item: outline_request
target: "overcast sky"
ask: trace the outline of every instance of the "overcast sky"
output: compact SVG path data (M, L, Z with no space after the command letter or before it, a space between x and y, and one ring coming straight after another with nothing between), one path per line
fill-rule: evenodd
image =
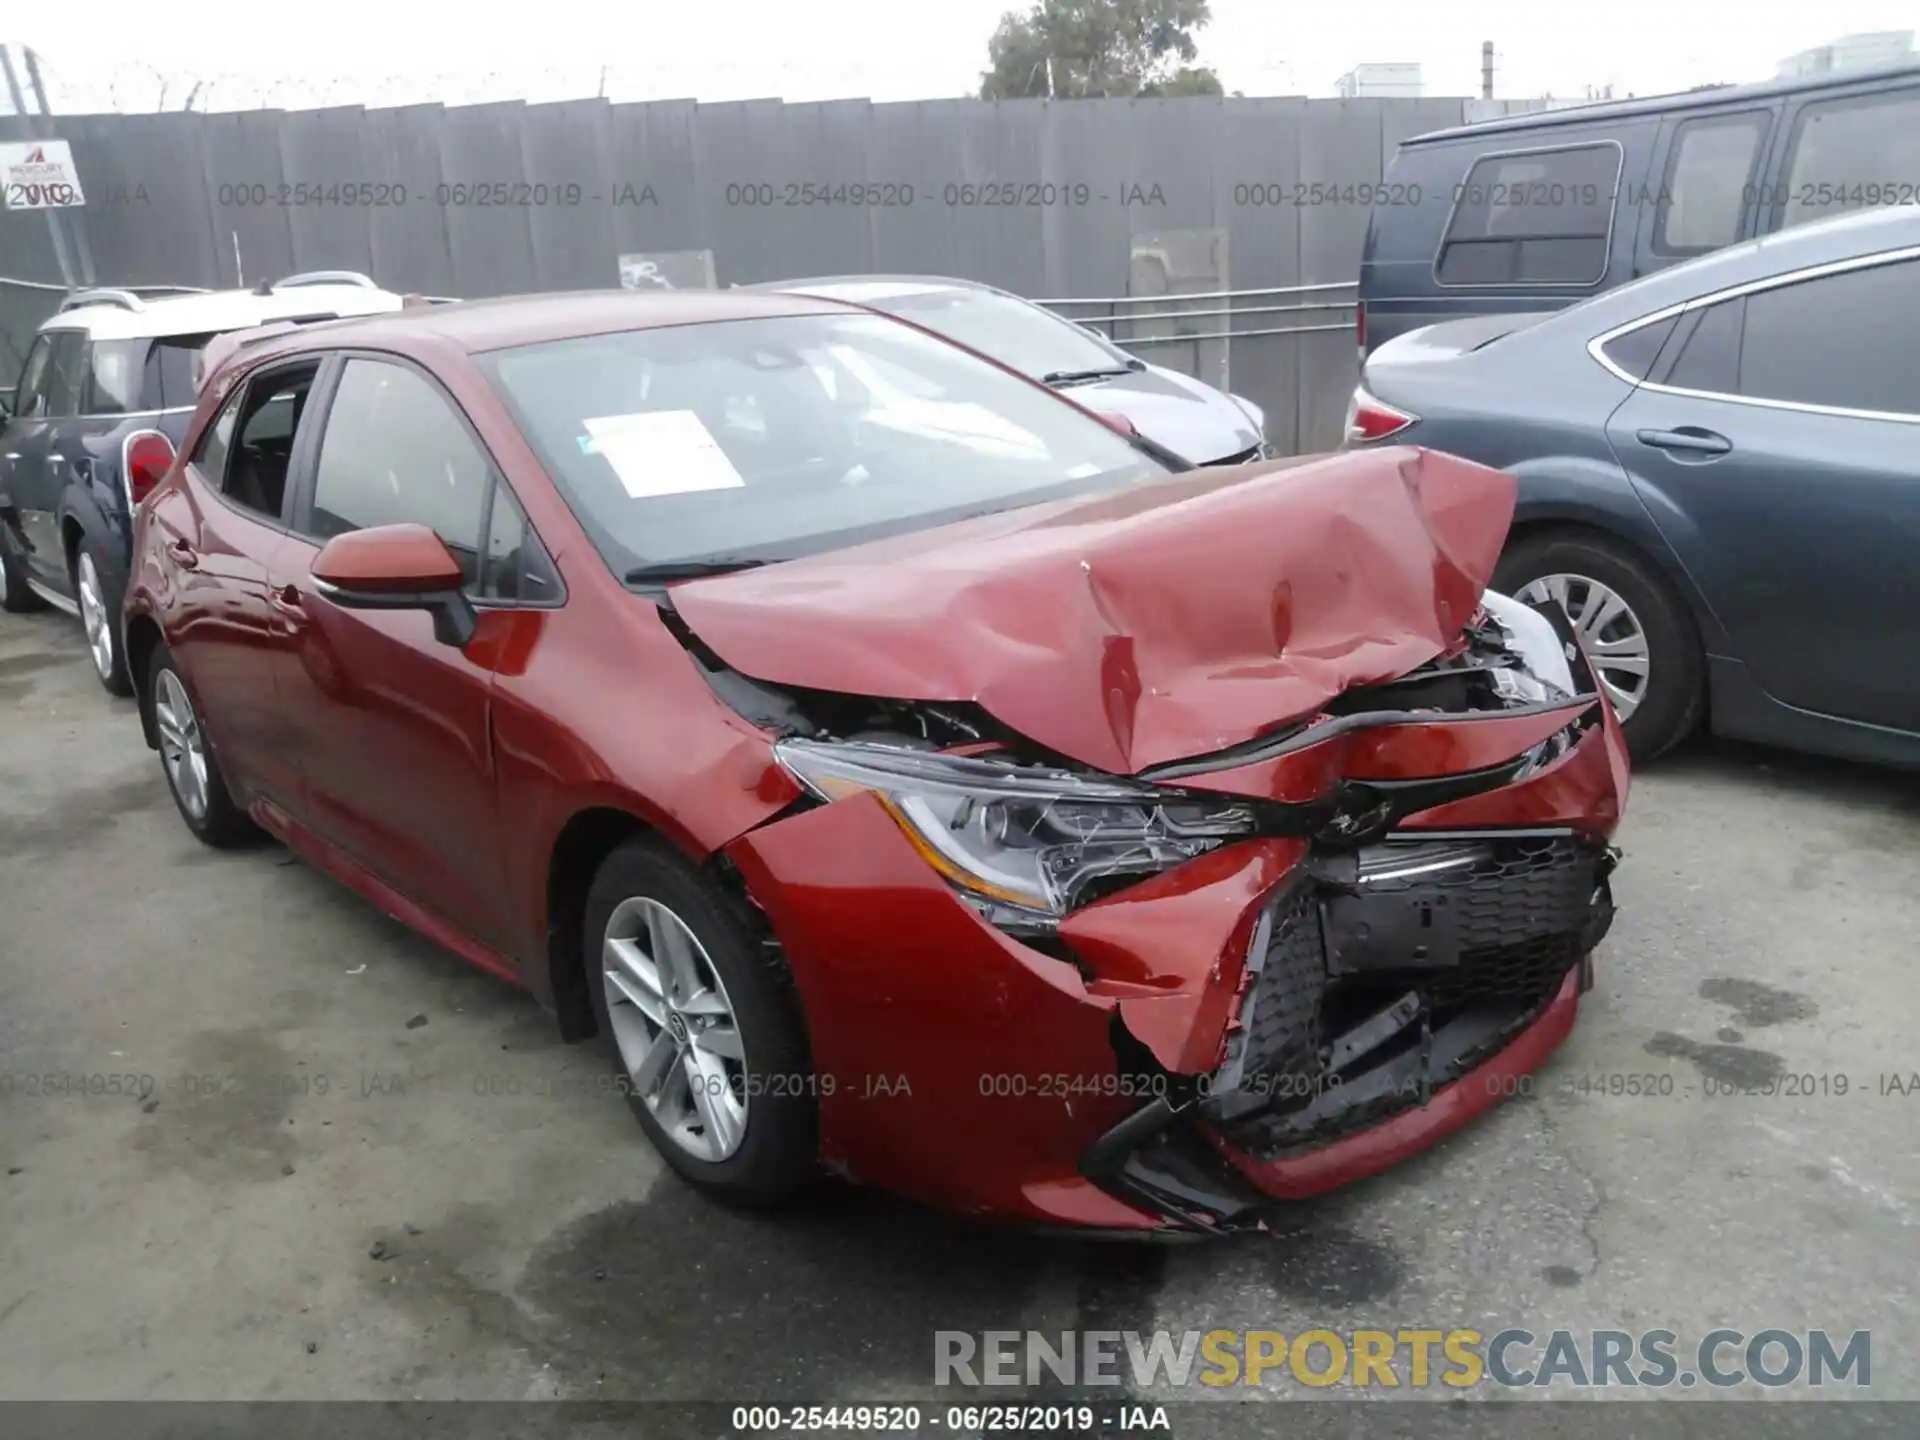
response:
M90 0L86 4L9 7L14 41L34 46L45 59L55 111L153 110L164 91L168 110L180 108L197 81L214 108L574 98L599 92L603 65L613 99L870 98L893 100L958 96L976 89L992 27L1008 0L642 0L622 6L546 0L532 6L408 6L393 0L332 0L318 11L263 8L252 0L200 0L186 7L157 7L143 0ZM1920 0L1825 0L1818 4L1756 4L1725 0L1631 0L1563 6L1546 0L1379 0L1347 5L1290 0L1212 0L1213 22L1199 37L1201 60L1216 68L1229 92L1328 95L1338 75L1362 62L1419 62L1428 95L1478 94L1481 41L1497 45L1496 94L1579 96L1590 86L1647 94L1708 82L1765 79L1788 54L1857 31L1920 29Z

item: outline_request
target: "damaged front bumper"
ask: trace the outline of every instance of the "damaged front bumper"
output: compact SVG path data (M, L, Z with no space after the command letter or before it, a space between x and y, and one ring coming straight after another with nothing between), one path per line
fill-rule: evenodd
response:
M1592 987L1592 953L1613 920L1609 876L1617 855L1605 842L1566 828L1401 837L1305 865L1264 904L1247 959L1238 1012L1220 1068L1129 1116L1086 1149L1079 1169L1104 1189L1185 1228L1211 1231L1257 1224L1272 1200L1304 1198L1375 1173L1439 1139L1515 1091L1570 1030L1580 994Z

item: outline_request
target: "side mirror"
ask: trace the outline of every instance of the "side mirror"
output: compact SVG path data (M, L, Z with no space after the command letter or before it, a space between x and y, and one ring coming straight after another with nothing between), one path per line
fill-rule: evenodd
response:
M440 537L428 526L406 523L353 531L335 537L326 544L310 567L316 590L333 604L352 609L425 610L433 616L435 639L445 644L464 648L477 629L478 615L462 587L466 583L459 564Z
M1094 411L1095 416L1117 433L1129 439L1138 438L1139 432L1133 422L1126 416L1117 412L1105 411Z

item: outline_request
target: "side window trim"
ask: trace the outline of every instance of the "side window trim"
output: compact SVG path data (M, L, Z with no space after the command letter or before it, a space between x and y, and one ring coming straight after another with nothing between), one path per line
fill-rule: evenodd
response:
M487 463L489 479L479 538L483 556L497 490L504 485L519 511L526 533L548 558L547 568L556 578L557 593L553 599L535 602L488 599L468 594L477 608L532 609L558 608L567 599L567 590L548 549L493 453L464 408L430 370L398 352L361 349L329 351L303 415L288 486L287 533L318 551L326 543L312 533L312 505L321 444L347 362L356 359L391 364L410 370L426 381L447 405Z
M189 463L222 506L237 515L284 534L295 533L290 529L295 475L310 432L314 398L327 375L328 359L323 356L308 393L308 403L303 407L289 460L289 475L278 517L236 502L227 492L226 483L238 430L231 436L221 475L214 477L201 472L198 458L208 436L228 409L243 409L256 384L312 367L315 357L311 352L274 362L239 377L229 395L200 438Z
M37 412L29 414L24 401L31 397L36 403L44 400L46 374L51 354L50 332L42 331L37 333L24 356L15 394L15 418L23 420L42 418ZM28 391L26 384L37 356L42 358L36 388Z
M325 432L344 365L344 352L327 351L324 356L306 405L290 462L286 504L283 528L288 535L318 549L323 543L307 532L320 440Z
M1455 191L1430 266L1432 282L1437 288L1464 290L1493 290L1503 288L1594 290L1603 286L1612 268L1615 234L1618 227L1618 208L1624 168L1624 147L1618 139L1608 138L1589 139L1561 144L1474 153ZM1517 158L1607 147L1614 149L1615 161L1600 274L1589 282L1500 280L1483 282L1441 281L1440 269L1466 188L1476 167L1489 160Z
M493 518L499 494L504 491L517 512L522 532L516 576L516 590L520 593L514 598L492 597L476 593L468 596L477 609L558 609L565 601L567 592L564 581L526 511L505 475L496 468L492 476L485 507L479 577L475 589L484 589L486 577L486 548L490 543ZM530 568L529 558L536 553L541 557L543 576L551 576L556 593L550 598L531 600L525 596Z
M1783 287L1855 271L1920 260L1920 245L1908 247L1809 266L1786 274L1743 283L1660 309L1604 331L1587 342L1588 355L1610 372L1634 386L1662 394L1795 412L1920 425L1920 414L1866 410L1686 389L1648 380L1636 381L1611 361L1603 347L1629 333L1677 315L1683 319L1663 348L1659 360L1669 362L1684 349L1686 317L1729 301Z
M1692 129L1734 124L1757 129L1747 171L1742 180L1742 203L1734 237L1723 244L1733 244L1750 235L1756 213L1761 209L1756 197L1764 193L1756 179L1768 154L1775 112L1766 107L1719 111L1677 117L1667 147L1650 244L1653 253L1664 258L1683 258L1708 253L1723 246L1672 246L1665 240L1675 177L1686 137Z

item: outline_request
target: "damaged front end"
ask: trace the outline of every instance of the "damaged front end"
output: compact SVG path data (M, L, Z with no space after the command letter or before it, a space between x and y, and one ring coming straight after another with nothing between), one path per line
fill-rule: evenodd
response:
M664 617L727 704L773 738L779 789L803 798L725 847L769 921L803 1004L817 1073L823 1160L858 1177L964 1211L1111 1230L1197 1233L1258 1223L1270 1204L1372 1173L1480 1113L1564 1038L1610 909L1608 844L1627 790L1626 748L1564 617L1486 591L1513 512L1513 478L1444 454L1404 448L1250 466L1008 512L674 588Z
M832 1092L821 1101L826 1158L854 1174L955 1206L1121 1231L1212 1232L1259 1225L1275 1201L1313 1194L1381 1169L1491 1107L1563 1039L1612 915L1610 837L1625 790L1624 746L1564 617L1489 594L1454 648L1393 682L1352 689L1311 720L1217 754L1116 777L1037 748L977 710L807 694L727 676L731 702L781 733L775 757L808 794L799 810L731 847L791 960Z

